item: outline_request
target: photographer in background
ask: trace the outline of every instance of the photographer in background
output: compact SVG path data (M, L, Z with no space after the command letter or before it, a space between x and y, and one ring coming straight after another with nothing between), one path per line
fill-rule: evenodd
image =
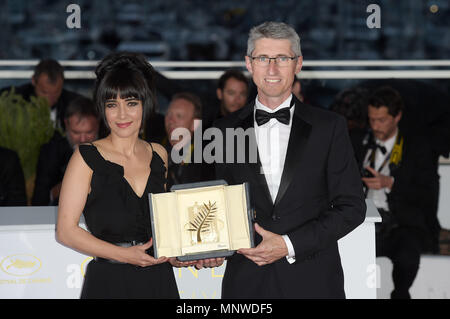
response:
M41 147L36 170L36 177L34 190L32 198L32 205L37 206L58 205L61 186L64 174L75 147L82 143L87 143L95 141L98 137L99 127L99 119L93 101L86 97L80 96L70 102L66 109L64 118L65 130L64 137L56 130L50 141Z
M361 168L366 197L372 199L379 211L383 222L376 224L376 246L377 256L385 256L391 259L393 266L393 275L394 289L391 294L391 298L410 298L409 289L412 285L419 269L420 255L430 242L430 234L426 222L434 198L433 189L428 186L437 181L437 174L433 167L433 161L429 142L418 134L406 134L399 130L398 125L402 117L403 105L403 100L397 91L389 87L381 87L373 92L368 100L368 117L371 130L355 148L356 157L362 159Z

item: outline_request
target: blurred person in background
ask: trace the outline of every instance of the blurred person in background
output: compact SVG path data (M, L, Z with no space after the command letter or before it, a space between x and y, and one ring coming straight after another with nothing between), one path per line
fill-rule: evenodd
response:
M166 136L164 121L165 116L161 111L159 103L159 99L156 99L155 111L151 114L149 116L145 124L144 131L144 139L148 142L153 142L161 144ZM184 91L177 81L168 78L159 72L155 70L155 76L154 83L156 90L157 96L163 100L163 104L165 102L170 103L170 101L175 94Z
M449 94L435 83L409 79L385 79L381 80L367 80L360 85L372 91L379 87L386 85L396 90L401 96L404 102L404 109L402 119L398 125L401 131L424 136L428 142L433 160L433 174L436 178L431 181L428 188L432 188L433 204L429 207L430 212L427 216L426 223L431 235L431 240L427 249L427 253L442 254L450 254L449 246L450 240L450 231L441 227L438 217L439 195L440 192L439 161L440 156L448 158L450 151L450 109L449 104L450 98Z
M238 70L228 70L220 77L218 82L218 86L216 90L216 95L220 102L220 114L218 114L217 118L225 116L238 110L242 108L247 104L248 92L249 85L248 80L242 72Z
M168 174L168 180L167 189L176 184L190 183L204 181L213 179L213 167L203 162L203 157L201 163L194 163L194 132L201 134L200 128L197 121L201 121L202 115L202 103L197 95L187 92L183 92L175 94L170 103L165 118L166 137L162 143L166 148L169 155ZM171 155L174 146L179 153L183 149L187 150L187 154L182 154L183 160L179 163L175 163ZM188 136L181 137L173 131L180 128L186 129L189 133Z
M33 75L30 82L15 88L15 93L19 94L26 100L30 100L31 96L41 97L46 99L51 110L51 119L55 122L55 126L63 129L65 128L64 117L65 110L68 104L74 99L80 95L74 92L64 89L64 69L56 60L50 59L41 60L35 67ZM0 94L6 90L10 91L13 88L9 87L0 90Z
M99 120L93 102L88 98L81 96L71 101L67 107L64 118L65 130L65 136L63 136L56 130L50 141L42 146L39 155L36 173L36 177L32 200L32 205L37 206L58 205L59 196L62 180L68 163L73 153L75 147L82 143L87 143L97 140L99 129Z
M239 70L231 69L224 72L218 80L214 99L211 97L210 101L205 105L210 105L214 107L207 107L203 108L203 130L211 127L214 121L238 110L244 107L247 103L249 92L249 82L246 76Z
M419 268L421 254L429 244L431 236L426 220L431 212L430 208L433 204L434 188L430 187L437 177L432 158L430 145L426 138L418 132L405 132L399 128L399 123L402 117L404 108L403 100L398 92L390 87L384 86L374 91L368 98L368 116L371 129L355 148L355 152L359 155L362 180L364 184L366 197L372 199L382 218L382 223L376 223L376 256L387 256L392 261L393 267L392 277L395 289L391 292L391 299L406 299L410 298L409 290L413 283Z
M0 147L0 206L27 206L27 199L24 175L19 158L16 152L6 148Z
M305 101L304 93L302 91L302 84L300 80L296 74L292 88L292 92L297 98L297 99L303 103L307 103L309 102Z
M367 107L367 102L369 91L363 88L355 87L353 88L345 89L336 96L329 109L345 117L346 118L350 137L353 147L357 148L358 144L367 133L368 126ZM357 157L358 162L362 162L362 159ZM354 155L358 156L361 154L356 154Z
M348 127L349 131L356 129L361 130L365 130L367 127L367 100L369 92L365 89L357 87L354 88L346 89L338 94L329 109L340 114L344 116L347 120Z

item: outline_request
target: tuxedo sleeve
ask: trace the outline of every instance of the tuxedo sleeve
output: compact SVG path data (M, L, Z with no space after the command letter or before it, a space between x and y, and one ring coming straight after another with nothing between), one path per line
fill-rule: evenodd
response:
M344 117L337 117L330 137L326 162L325 172L326 184L328 188L328 202L323 205L324 209L321 210L316 218L300 226L287 234L289 237L294 247L297 262L313 255L330 246L349 233L364 221L366 208L362 185L359 173L349 137L346 123Z
M424 139L420 137L405 136L405 142L408 146L403 155L402 164L398 168L391 171L392 175L395 179L391 192L387 196L390 211L394 213L398 223L404 226L426 229L426 223L427 215L433 211L434 199L438 196L434 193L437 188L432 186L438 183L439 178L433 160L432 150L429 143Z

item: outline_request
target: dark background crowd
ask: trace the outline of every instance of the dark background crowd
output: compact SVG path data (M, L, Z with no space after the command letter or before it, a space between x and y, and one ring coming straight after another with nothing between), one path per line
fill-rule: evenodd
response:
M65 25L70 14L66 10L71 1L33 0L3 1L0 5L0 59L22 60L27 59L38 60L49 58L60 60L100 60L109 52L116 50L138 51L145 54L153 61L242 61L245 53L247 35L250 27L267 20L283 21L293 26L301 36L302 50L305 60L384 60L447 59L450 55L450 37L449 26L450 4L444 0L392 1L388 0L372 1L339 1L327 0L322 2L287 0L263 2L248 0L214 1L195 0L181 1L168 0L144 1L95 1L79 0L81 23L80 28L70 29ZM315 105L328 107L334 95L343 89L356 83L351 80L321 80L307 80L304 84ZM379 4L381 12L380 28L368 28L367 19L372 13L367 11L369 4ZM215 90L215 84L210 81L179 81L196 89L205 95ZM74 91L87 93L92 88L92 82L83 80L70 80L65 84ZM23 84L24 80L0 77L0 87ZM450 85L448 81L439 81L438 85L443 86L448 92ZM160 111L165 111L168 101L164 100Z

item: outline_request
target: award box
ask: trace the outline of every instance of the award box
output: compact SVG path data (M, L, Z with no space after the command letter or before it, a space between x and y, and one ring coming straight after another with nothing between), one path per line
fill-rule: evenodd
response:
M169 193L149 194L149 200L150 214L153 236L154 257L157 258L161 256L174 257L181 261L187 261L201 259L232 256L237 249L254 247L253 234L253 211L250 205L248 183L229 185L223 180L193 183L174 185Z

